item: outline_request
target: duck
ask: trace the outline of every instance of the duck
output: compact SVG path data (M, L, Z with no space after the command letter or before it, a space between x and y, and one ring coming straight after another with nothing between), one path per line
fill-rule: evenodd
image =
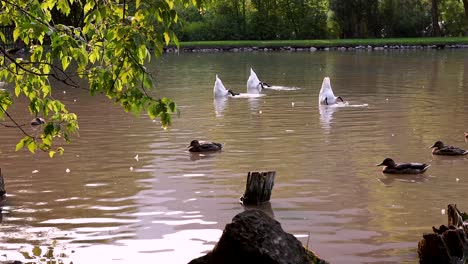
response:
M188 145L188 150L191 152L209 152L218 151L222 150L224 144L213 142L204 141L192 140L189 146Z
M342 102L344 102L344 101L341 96L336 97L333 92L330 82L330 78L326 76L323 80L321 88L319 95L319 104L322 105L332 105L338 103L338 99Z
M432 148L432 154L437 155L446 155L453 156L460 155L464 155L468 154L468 150L465 150L457 147L451 146L447 146L441 141L437 141L429 148Z
M238 93L236 93L231 90L226 89L218 75L216 73L216 78L214 86L213 93L215 98L224 98L230 96L228 95L235 96L240 94Z
M250 75L247 82L247 93L252 94L260 94L262 90L265 86L267 87L271 87L270 85L265 82L261 82L258 78L256 74L253 70L254 69L250 68Z
M32 119L30 123L31 126L34 127L39 126L43 124L45 124L45 120L41 117L37 117L33 119Z
M468 132L464 132L465 139L468 139Z
M425 172L431 165L430 164L420 163L404 163L396 164L394 160L390 158L385 158L382 163L381 163L376 166L385 166L383 169L383 173L394 174L421 174Z

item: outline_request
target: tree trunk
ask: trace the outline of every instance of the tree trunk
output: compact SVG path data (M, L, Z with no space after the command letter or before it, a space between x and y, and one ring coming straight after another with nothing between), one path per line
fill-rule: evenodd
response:
M438 0L431 0L432 6L431 10L432 20L432 28L433 26L432 35L434 37L439 37L441 36L441 32L439 24L439 13L438 4Z
M468 36L468 0L462 0L464 6L465 22L466 29L465 30L465 36Z

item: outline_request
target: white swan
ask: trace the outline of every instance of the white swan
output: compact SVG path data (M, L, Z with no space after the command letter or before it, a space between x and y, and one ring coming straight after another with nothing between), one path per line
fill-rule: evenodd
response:
M270 87L271 86L264 82L262 82L260 81L255 73L251 67L250 71L250 75L249 78L247 82L247 93L252 94L260 94L264 86Z
M215 84L213 89L213 93L215 98L224 98L229 96L230 95L234 96L239 94L237 94L235 93L230 90L226 89L221 80L221 78L220 80L217 74Z
M322 83L322 84L319 96L319 104L324 105L330 105L338 103L338 98L341 102L345 102L344 101L340 96L336 97L333 92L330 82L330 78L329 77L325 77Z

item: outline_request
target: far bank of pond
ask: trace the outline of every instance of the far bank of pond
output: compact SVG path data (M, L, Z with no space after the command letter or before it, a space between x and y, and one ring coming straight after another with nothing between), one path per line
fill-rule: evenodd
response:
M374 50L397 49L433 49L456 48L468 48L468 37L453 37L447 38L443 37L431 38L402 38L380 39L342 39L320 40L281 40L259 41L248 40L228 41L208 41L186 42L181 42L178 49L173 44L166 49L167 52L242 52L263 51L318 51L339 50L343 51L348 50Z

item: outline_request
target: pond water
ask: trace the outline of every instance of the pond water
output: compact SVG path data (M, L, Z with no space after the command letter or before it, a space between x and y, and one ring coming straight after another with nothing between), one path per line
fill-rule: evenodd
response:
M0 228L0 260L22 259L21 251L31 252L34 245L44 248L53 244L56 253L65 253L65 263L133 263L137 262L170 263L186 263L212 249L224 227L237 214L244 210L238 201L244 190L247 172L276 170L276 178L271 201L272 213L286 231L295 235L323 258L333 263L417 263L417 242L434 226L447 223L447 217L440 212L450 203L458 203L460 210L468 210L465 197L468 184L468 157L433 157L429 148L436 140L468 149L463 133L468 127L468 53L464 50L401 51L365 51L298 53L218 53L168 54L151 67L157 79L155 94L172 98L178 104L180 116L174 118L172 127L165 131L145 116L138 117L125 113L103 97L89 97L85 91L56 86L55 95L79 115L80 133L65 149L65 154L51 159L44 153L32 155L25 151L14 152L14 146L21 136L16 130L0 128L0 165L6 181L8 198ZM233 91L244 92L251 66L260 78L269 84L295 88L282 90L264 90L265 97L213 101L212 92L216 73ZM425 162L433 164L424 175L405 177L385 176L377 165L388 156L398 161ZM319 108L317 102L322 79L329 75L334 92L356 107ZM186 147L192 139L210 140L226 144L223 152L210 155L191 155ZM23 114L21 100L12 112L19 121L25 123L32 118Z

